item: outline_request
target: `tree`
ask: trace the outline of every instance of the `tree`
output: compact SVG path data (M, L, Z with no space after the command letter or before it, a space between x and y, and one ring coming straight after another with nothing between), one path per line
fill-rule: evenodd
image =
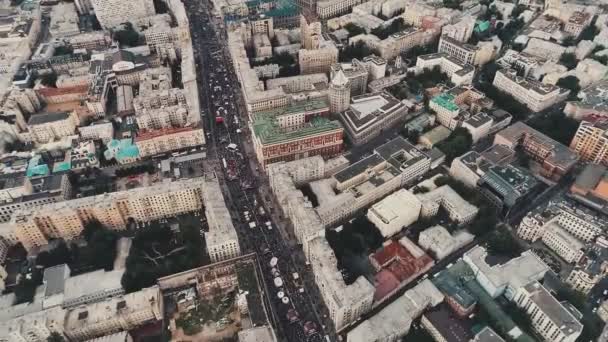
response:
M42 284L42 273L40 269L34 268L28 273L22 274L20 280L15 286L13 291L15 296L15 304L25 303L28 302L32 302L38 286Z
M448 184L449 184L450 180L450 177L445 175L441 175L441 176L435 178L434 180L434 184L438 187Z
M64 336L57 332L52 332L47 338L47 342L65 342L65 340Z
M391 22L387 27L382 25L375 28L370 32L381 40L388 38L392 34L399 32L411 26L412 25L407 24L403 18L399 17Z
M604 65L608 65L608 55L593 55L591 58L595 60Z
M512 20L502 28L501 28L497 34L500 40L505 44L511 42L520 29L524 26L524 21L520 18Z
M573 53L564 52L560 57L559 62L563 65L569 70L571 70L575 68L577 64L577 59L575 54Z
M587 40L592 41L599 32L599 29L592 23L584 29L582 31L578 39L579 41L583 40Z
M494 79L496 73L500 68L496 62L495 61L491 61L491 62L485 64L481 69L481 74L486 82L492 83Z
M359 26L353 23L349 23L343 27L347 30L349 34L348 35L349 38L360 34L364 34L365 32L365 30Z
M569 46L573 46L577 44L575 37L571 36L566 36L562 41L562 45L567 47Z
M461 155L470 150L472 143L472 137L470 133L467 129L462 127L458 127L453 131L447 139L440 143L438 147L446 156L446 161L449 163L455 158Z
M49 87L56 88L57 76L58 75L53 72L47 74L42 76L40 80L41 80L41 82L44 86Z
M511 18L518 18L527 8L527 6L522 4L518 4L513 10L511 14Z
M556 85L562 88L564 88L570 90L570 94L569 95L570 99L576 99L577 95L580 90L579 80L576 76L570 75L559 79Z
M486 241L488 250L491 254L498 255L502 255L507 256L512 258L520 255L522 251L522 247L519 243L507 229L503 226L493 230L488 236Z
M121 24L121 28L113 32L113 39L119 42L120 46L136 46L139 42L140 37L138 33L134 30L133 25L129 22Z
M116 256L116 243L118 239L117 233L108 229L102 225L99 221L94 220L85 224L83 235L87 243L87 248L83 248L78 250L80 262L93 268L98 269L102 268L106 270L113 270L114 260Z
M528 125L537 130L545 134L555 140L567 146L569 145L577 130L579 125L577 121L567 116L562 111L555 111L557 112L552 112L542 115L538 115L528 121Z
M62 264L70 264L72 261L71 257L71 253L66 243L63 240L58 243L56 247L49 251L44 251L38 254L36 258L36 265L41 266L45 268L56 266Z
M340 61L345 62L351 61L354 57L360 60L367 56L371 55L373 52L363 41L359 41L354 44L347 45L341 52L340 50L339 59Z

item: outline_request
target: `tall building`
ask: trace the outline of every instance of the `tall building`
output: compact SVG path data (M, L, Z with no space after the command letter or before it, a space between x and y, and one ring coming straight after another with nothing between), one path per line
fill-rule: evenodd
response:
M125 22L129 22L133 20L154 15L155 13L154 5L152 0L136 0L132 1L110 0L91 0L91 2L97 18L104 29L110 29Z
M332 65L331 68L330 78L332 79L336 76L339 71L343 72L345 77L349 80L350 86L350 92L351 96L355 96L364 94L366 92L368 80L368 71L365 65L366 64L354 58L350 64L346 63L340 63Z
M351 89L349 80L347 79L342 70L338 70L338 71L333 77L329 86L329 104L331 113L340 113L348 109L350 103Z
M322 27L321 22L310 16L300 15L300 25L301 43L303 49L314 50L320 48L320 44L323 39L322 36Z
M591 118L582 121L570 145L571 149L579 154L581 160L591 163L608 165L608 118L591 117Z

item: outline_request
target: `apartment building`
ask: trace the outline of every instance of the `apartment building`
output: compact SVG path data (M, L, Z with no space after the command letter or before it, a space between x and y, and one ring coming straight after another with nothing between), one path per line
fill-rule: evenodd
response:
M184 128L168 128L148 131L144 130L140 130L134 141L139 151L140 158L174 151L182 149L186 149L200 146L205 144L203 128L182 127Z
M603 164L608 166L608 118L594 117L589 117L588 119L581 121L578 129L570 144L570 148L577 153L583 161L596 164Z
M34 142L39 143L46 143L66 137L75 134L78 121L77 116L75 112L57 112L55 113L44 113L31 115L27 124L29 131Z
M582 332L583 327L579 320L554 297L544 286L537 282L532 282L519 288L513 300L519 307L524 309L529 316L531 320L533 328L547 341L551 341L574 342Z
M333 43L334 42L322 40L317 49L301 49L298 54L298 58L301 74L327 73L330 72L331 65L337 63L338 59L338 50Z
M81 233L85 223L93 219L97 220L109 229L122 230L130 219L142 222L168 217L201 209L202 205L202 194L205 190L206 184L215 180L211 179L194 178L167 183L151 185L151 186L87 197L43 205L29 210L21 210L14 213L9 224L14 228L17 239L29 250L38 246L46 245L49 239L56 238L63 238L68 240L77 237Z
M119 1L117 0L91 0L92 5L96 16L99 22L104 29L110 29L120 24L144 17L153 16L155 13L154 5L152 0Z
M477 214L478 208L466 201L448 185L444 185L426 193L422 193L416 195L421 203L421 217L429 218L437 215L439 208L443 208L447 212L450 219L459 224L466 224L472 221Z
M323 86L327 86L329 82L326 74L322 73L316 73L314 74L300 75L288 77L283 77L270 79L266 80L266 88L269 90L274 89L281 88L288 93L296 93L313 89L317 88L319 85Z
M492 59L495 52L495 50L474 46L463 42L444 34L441 37L438 48L438 53L444 53L454 58L461 63L477 66L483 65Z
M476 21L474 17L470 16L466 16L457 22L453 24L449 24L442 27L441 32L443 36L446 36L461 42L467 42L471 37L473 33L475 26Z
M542 236L542 240L545 244L548 247L568 263L576 263L584 256L584 243L577 239L560 226L557 222L549 221L543 228L544 232Z
M554 85L545 84L533 79L517 76L516 70L510 69L508 70L498 70L494 79L493 84L496 88L509 94L515 98L519 102L525 105L533 112L539 112L565 100L568 96L570 91Z
M350 285L346 285L340 272L337 267L337 260L332 250L324 236L320 236L309 242L309 261L313 271L315 282L328 309L330 318L334 324L336 330L339 331L353 323L363 315L371 310L374 297L374 286L364 277L358 277L356 281Z
M322 19L326 19L334 17L345 14L351 11L352 8L362 2L362 0L323 0L316 2L316 11L318 16Z
M69 199L71 195L71 186L67 174L55 174L47 176L29 178L16 174L8 174L1 178L1 182L5 190L17 182L21 184L18 188L18 193L12 189L8 195L4 190L2 194L3 199L0 202L0 222L9 222L12 216L16 211L23 210L29 210L41 205L63 201ZM11 243L16 243L15 239L10 239Z
M569 19L565 22L563 30L573 36L578 37L586 27L590 25L592 21L594 16L592 13L576 11L571 14Z
M270 187L277 199L280 208L286 216L291 222L294 228L294 233L298 242L302 244L305 255L309 256L308 242L319 234L324 228L311 202L295 187L326 177L326 174L331 172L331 161L325 162L321 156L316 156L289 162L280 162L269 165L267 169ZM347 165L348 161L344 161L341 165Z
M492 107L493 101L486 97L484 93L471 86L462 85L453 88L432 98L429 104L429 108L433 110L437 115L437 122L453 131L457 127L462 125L463 122L470 119L473 114L478 114L482 111ZM492 124L492 122L487 128L488 133Z
M39 287L42 291L34 297L34 303L27 303L12 305L12 301L4 299L0 329L0 335L3 341L45 341L54 331L72 341L83 341L134 329L148 323L153 323L162 319L163 315L163 308L162 297L159 287L155 286L128 294L122 294L108 298L104 301L84 304L70 308L63 308L58 305L44 308L42 303L48 294L58 289L43 284Z
M95 122L85 126L78 127L78 131L81 138L87 140L101 140L106 144L113 139L114 133L114 129L112 123L108 121L102 122Z
M92 32L82 33L77 35L71 36L67 38L69 45L74 49L101 50L109 47L112 41L110 36L107 32L96 31Z
M400 54L408 51L415 46L420 46L430 44L437 36L435 31L416 28L409 28L399 32L395 33L383 40L372 34L362 34L349 38L349 44L353 45L359 42L363 42L371 49L376 50L383 59L390 60L396 57Z
M252 113L277 108L286 107L289 102L289 98L281 87L265 90L255 70L251 68L249 60L247 56L242 32L245 29L241 27L234 30L228 30L228 43L232 60L241 88L242 93L247 107L248 113Z
M451 234L445 227L438 225L422 230L419 236L418 243L422 249L431 254L436 260L440 260L470 243L474 241L475 236L463 230Z
M241 252L237 234L231 218L230 214L223 197L219 182L216 178L209 178L204 181L202 196L202 200L205 210L205 216L207 219L209 227L209 231L204 234L208 253L210 257L211 262L218 262L239 256Z
M520 121L504 129L496 134L494 140L494 145L501 144L513 149L519 146L521 146L525 152L541 165L540 175L550 179L557 180L570 171L578 161L578 155L567 147L532 128Z
M439 67L440 71L446 74L450 79L450 81L456 85L471 84L472 82L475 70L474 66L470 64L464 64L457 59L445 53L433 53L435 54L422 55L417 57L415 74L421 74L426 69L431 70L436 67Z

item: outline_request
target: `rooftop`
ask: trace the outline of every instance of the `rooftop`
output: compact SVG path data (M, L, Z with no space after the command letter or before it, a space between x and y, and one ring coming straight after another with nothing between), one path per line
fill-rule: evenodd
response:
M441 94L434 97L431 101L432 102L450 111L459 111L460 109L456 103L454 103L455 96L449 93L446 92Z
M564 93L568 91L559 87L555 85L543 83L532 78L521 77L517 75L516 71L512 69L505 70L501 69L497 71L511 81L516 83L527 90L535 92L541 95L546 95L556 91L560 93Z
M30 117L28 121L28 125L38 125L67 119L71 116L69 112L57 112L55 113L49 113L35 114Z
M527 170L509 164L507 165L496 165L489 168L484 177L485 180L491 180L493 185L496 185L498 180L499 184L508 188L508 191L515 191L520 194L525 194L539 184L539 181Z
M464 123L473 127L476 128L480 127L487 123L492 121L493 119L487 114L483 112L481 112L464 121Z
M405 105L391 95L386 92L380 92L356 96L351 99L351 103L349 109L344 112L341 115L345 122L355 131L361 131L371 127L374 124L385 117L396 111L405 111L406 109Z
M572 167L578 160L578 155L569 149L569 148L527 125L521 121L519 121L497 133L498 136L514 145L520 144L525 139L533 140L537 144L552 152L545 158L545 162L561 167L565 169Z
M336 120L331 120L327 118L318 116L310 120L307 125L296 130L291 130L280 127L274 117L257 117L252 124L255 135L260 140L262 144L267 145L282 143L301 139L318 134L322 134L343 129L341 124Z
M424 314L427 319L445 340L445 341L458 342L469 342L474 336L472 332L473 326L472 321L466 318L462 319L457 316L446 304L442 304Z
M533 301L554 324L559 327L562 332L567 336L573 335L581 332L583 327L581 323L561 304L557 300L554 296L549 293L544 286L537 282L533 282L525 286L524 289L529 293L531 301Z
M505 342L504 339L493 330L490 327L486 326L480 331L476 334L474 338L471 342Z
M485 283L497 289L505 285L509 285L512 289L517 289L541 278L549 269L547 265L535 254L530 250L523 252L519 257L514 258L503 264L490 265L487 260L488 254L485 248L481 246L477 246L464 254L463 259L472 269L477 270L477 278L483 278ZM488 291L488 286L483 287ZM493 296L496 293L488 293Z

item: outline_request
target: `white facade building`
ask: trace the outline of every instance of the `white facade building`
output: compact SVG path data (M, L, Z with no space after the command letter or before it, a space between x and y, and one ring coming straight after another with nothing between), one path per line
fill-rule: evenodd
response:
M421 217L431 217L436 215L440 207L444 208L448 212L449 218L460 224L465 224L471 222L477 214L478 208L469 203L465 200L448 185L444 185L428 192L416 195L422 204Z
M545 225L542 240L549 248L555 252L568 263L576 263L584 256L584 243L574 237L567 232L557 223L553 221L551 221Z
M520 288L517 292L513 300L519 307L524 309L531 319L532 325L537 332L542 336L545 341L575 342L582 331L583 327L576 317L558 301L538 282L533 282Z
M415 195L406 189L401 189L385 198L371 207L367 212L367 217L380 231L385 238L392 236L399 232L403 227L407 227L418 220L422 204Z
M475 274L477 281L489 295L495 298L503 294L509 299L513 298L519 289L529 284L542 279L549 268L536 254L529 250L522 253L519 257L512 259L505 263L491 266L486 262L487 252L485 248L481 246L476 246L463 255L463 259L471 268Z
M532 79L517 76L515 70L498 70L493 81L493 85L500 90L512 95L518 101L525 105L531 110L535 112L541 111L549 107L566 99L571 91L552 85L547 85Z
M443 226L437 225L426 229L419 234L418 244L421 248L430 253L438 260L442 259L473 241L475 237L471 234L464 230L459 231L452 235Z

